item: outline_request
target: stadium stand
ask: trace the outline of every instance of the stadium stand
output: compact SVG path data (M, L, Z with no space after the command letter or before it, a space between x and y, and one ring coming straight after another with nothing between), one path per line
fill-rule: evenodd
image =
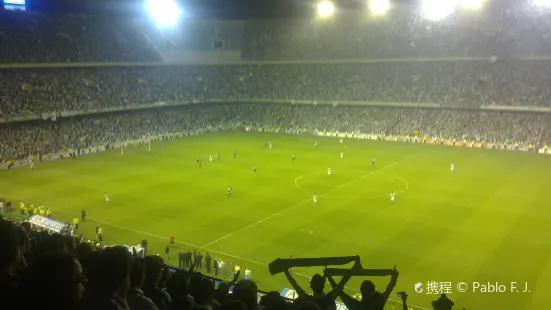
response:
M212 36L221 27L206 23L194 24L194 34L175 41L131 18L109 19L95 16L8 12L0 12L0 163L24 162L31 155L43 160L69 152L83 153L113 148L127 141L143 143L149 140L174 138L221 130L259 130L291 133L332 134L345 132L372 138L414 142L463 140L467 144L537 151L551 141L550 71L549 15L532 13L527 7L520 6L512 10L500 10L489 16L470 16L433 23L413 14L396 11L383 20L361 20L338 18L323 24L309 20L248 21L236 24L222 40ZM333 309L334 304L329 305L306 299L291 305L279 292L262 293L260 299L255 282L243 279L233 287L233 294L229 294L230 285L192 270L176 269L172 275L160 256L138 258L126 248L100 245L24 223L0 220L0 309L243 309ZM238 50L241 60L231 64L201 65L186 63L190 56L177 50L191 44L206 53L212 50ZM432 304L437 309L451 309L453 302L444 295ZM373 289L361 291L366 301L372 293L375 309L380 309L380 295ZM174 65L163 63L166 59L185 62ZM407 293L401 293L406 310Z

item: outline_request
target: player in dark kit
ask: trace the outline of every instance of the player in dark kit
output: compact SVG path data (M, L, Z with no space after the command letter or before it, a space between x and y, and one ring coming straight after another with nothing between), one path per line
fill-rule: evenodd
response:
M294 162L296 158L295 153L293 153L292 158L292 159Z
M375 158L372 158L372 166L376 165L375 164Z

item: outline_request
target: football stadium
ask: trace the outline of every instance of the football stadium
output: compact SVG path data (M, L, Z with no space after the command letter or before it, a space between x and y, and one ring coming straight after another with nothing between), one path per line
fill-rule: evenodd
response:
M551 141L551 47L548 43L551 7L540 1L504 3L494 1L406 2L397 1L274 3L248 13L263 17L194 17L191 3L164 0L139 2L145 12L134 15L118 15L106 0L100 14L76 5L77 13L47 8L32 2L4 0L0 21L0 309L6 309L329 310L422 309L548 309L547 293L551 288L550 196L551 168L548 145ZM121 7L128 11L132 1L122 2Z

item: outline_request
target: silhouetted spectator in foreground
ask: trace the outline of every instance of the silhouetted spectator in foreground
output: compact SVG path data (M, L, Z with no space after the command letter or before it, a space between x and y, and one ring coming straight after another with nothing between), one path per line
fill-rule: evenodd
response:
M103 252L94 252L93 259L90 271L89 283L79 305L79 310L96 310L100 309L109 310L129 310L126 300L126 296L130 287L130 276L132 268L132 256L126 248L117 246L105 249Z
M234 286L233 293L233 297L238 300L244 303L248 310L255 310L259 309L257 300L258 296L257 295L258 290L257 286L253 281L249 280L241 280Z
M135 259L130 277L130 289L128 293L127 298L128 305L131 310L158 310L157 306L153 303L151 299L145 296L142 288L144 284L146 271L146 265L144 259L140 258Z
M238 300L237 300L232 299L225 302L220 306L219 310L248 310L247 306L242 302Z
M18 234L17 227L13 224L1 219L0 220L0 302L0 309L17 309L17 291L20 284L21 280L17 275L18 271L25 266L25 263L22 249L19 245Z
M86 282L86 277L83 275L81 266L74 256L66 253L51 253L36 258L32 260L24 274L22 283L20 287L20 305L19 309L42 309L71 310L76 309L78 302L82 296ZM27 295L32 291L32 299Z
M261 300L260 301L260 306L261 306L266 310L284 310L288 309L290 310L290 304L287 303L285 299L279 292L273 291L274 292L270 292L266 295L262 296Z
M164 268L166 268L163 263L161 258L156 256L145 256L146 268L146 274L145 281L143 289L145 296L149 297L155 304L159 310L168 310L170 303L170 296L159 287L159 284L162 278L163 274Z
M194 294L195 304L194 310L212 310L214 303L214 296L215 292L214 283L210 280L206 278L201 278L197 284L196 294Z
M315 274L310 281L310 286L313 292L312 295L307 294L298 284L291 274L289 270L285 270L284 272L288 280L299 296L298 301L299 302L311 301L317 305L321 310L336 310L336 306L335 301L337 297L342 291L346 283L350 278L350 276L343 277L343 278L339 284L335 286L331 292L327 294L324 293L324 287L327 279L319 274Z
M170 309L179 310L187 310L192 309L194 304L194 300L190 293L189 278L189 274L182 270L178 270L172 275L168 281L167 286L167 291L170 296L171 300L171 304Z
M439 299L432 302L432 306L434 310L450 310L453 308L454 304L454 302L449 299L446 295L447 294L441 294L440 298Z
M396 284L397 279L399 274L397 270L393 269L391 275L391 279L386 289L383 293L376 291L374 283L372 281L368 280L363 281L360 288L360 291L362 295L362 300L358 301L351 296L342 291L340 292L339 296L343 302L349 310L365 310L369 309L378 310L382 310L384 307L390 295ZM334 280L330 277L328 278L332 285L336 285L335 284Z

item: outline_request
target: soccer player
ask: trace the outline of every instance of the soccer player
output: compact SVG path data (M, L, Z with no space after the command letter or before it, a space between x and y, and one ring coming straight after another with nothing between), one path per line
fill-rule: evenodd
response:
M270 141L269 146L270 150L272 150L272 144Z
M341 145L343 143L343 139L341 137L340 141Z
M105 195L104 194L106 204L108 204L110 199L110 196L108 192L106 192Z
M197 164L199 164L199 160L200 160L199 156L197 156L196 159Z
M213 161L213 158L211 154L209 157L210 163L214 162Z
M392 204L396 203L395 202L395 192L392 192L390 195L390 199Z
M292 159L294 162L296 158L295 153L293 153L292 158Z
M315 207L317 204L318 198L316 194L317 193L313 193L313 197L312 197L314 204Z
M331 168L328 168L328 176L331 176L332 170L331 172Z
M450 167L450 170L453 172L455 170L455 166L453 162Z
M29 165L30 169L33 169L34 165L34 162L31 156L29 159Z
M200 158L199 163L199 168L203 167L202 166L202 161Z
M318 143L316 139L315 141L315 148L319 147L318 146Z
M253 166L253 171L256 176L256 166Z
M227 191L228 197L231 197L231 192L232 194L231 189L231 188L232 187L228 186Z
M373 156L372 161L372 166L376 165L375 164L375 159Z
M340 158L343 159L344 158L344 154L342 151L340 154Z

